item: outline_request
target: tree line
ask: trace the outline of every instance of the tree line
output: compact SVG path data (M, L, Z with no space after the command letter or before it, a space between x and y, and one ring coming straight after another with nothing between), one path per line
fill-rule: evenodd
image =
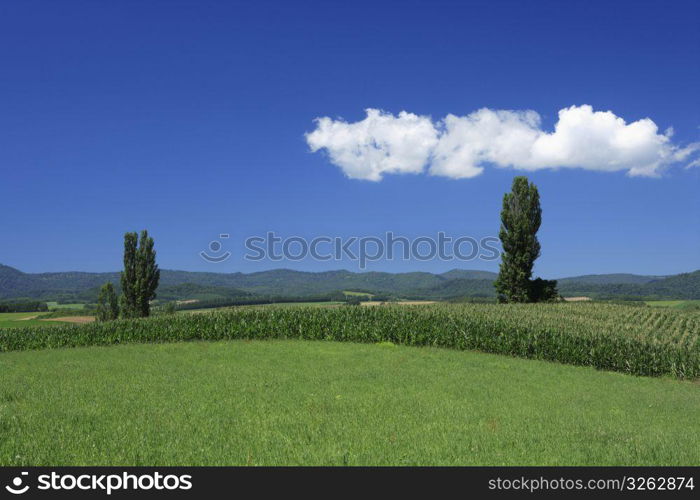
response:
M28 300L26 301L22 301L4 302L0 303L0 313L21 312L41 312L48 311L48 307L45 301L32 301Z

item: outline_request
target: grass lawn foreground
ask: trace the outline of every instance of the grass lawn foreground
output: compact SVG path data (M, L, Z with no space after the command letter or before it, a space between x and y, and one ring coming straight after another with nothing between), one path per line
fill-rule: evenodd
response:
M0 353L0 465L527 465L700 465L700 387L697 382L632 376L579 367L472 352L387 345L275 340L130 345Z

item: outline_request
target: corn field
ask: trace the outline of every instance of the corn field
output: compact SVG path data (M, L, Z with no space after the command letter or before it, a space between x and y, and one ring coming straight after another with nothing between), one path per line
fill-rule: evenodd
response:
M478 351L588 366L631 374L652 376L669 375L679 378L700 378L700 313L606 304L534 304L512 305L478 304L436 304L423 306L339 307L244 307L201 314L184 314L83 325L0 330L0 351L154 342L242 339L289 339L326 340L369 343L384 342L415 346L429 346Z

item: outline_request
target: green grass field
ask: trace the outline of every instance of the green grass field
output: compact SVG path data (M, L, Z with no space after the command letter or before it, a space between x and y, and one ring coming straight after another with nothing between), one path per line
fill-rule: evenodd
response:
M31 318L41 315L43 313L33 312L22 312L20 313L0 313L0 329L7 328L14 328L12 329L20 328L35 327L56 326L66 324L62 322L55 322L43 321L36 319L26 319Z
M694 382L638 377L540 361L442 349L347 343L294 341L227 341L98 347L0 353L0 465L400 465L405 464L478 465L700 465L700 386Z
M654 300L652 301L645 301L646 304L653 307L664 307L678 309L685 309L689 310L694 309L700 309L700 300Z
M186 309L177 311L178 314L195 313L199 313L231 310L239 308L256 308L279 307L283 308L290 307L322 307L343 305L345 302L335 301L322 301L318 302L282 302L266 304L253 304L247 305L227 306L215 308Z
M79 309L84 309L86 304L82 303L71 303L63 304L56 302L46 302L47 306L49 310L72 309L74 310Z
M318 302L284 302L280 303L268 304L248 305L236 306L237 307L249 308L258 307L316 307L335 306L344 304L344 302L338 301L322 301Z
M370 293L364 292L347 291L343 291L343 294L347 296L352 296L365 297L371 299L374 295Z

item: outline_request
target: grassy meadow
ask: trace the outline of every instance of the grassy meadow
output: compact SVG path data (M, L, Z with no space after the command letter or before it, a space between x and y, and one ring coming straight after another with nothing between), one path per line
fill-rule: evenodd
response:
M215 308L185 309L176 311L177 314L200 313L207 313L219 311L228 311L239 308L256 308L279 307L323 307L344 305L344 302L336 301L319 301L317 302L288 302L264 304L239 305L237 306L224 306Z
M45 321L38 318L46 313L34 312L20 312L16 313L0 313L0 329L10 328L13 329L33 327L37 327L58 326L65 323L58 321Z
M690 310L587 303L516 305L466 304L393 305L320 307L316 304L254 306L81 325L59 325L20 318L32 313L9 313L15 323L27 323L25 328L0 328L0 465L677 465L700 464L700 313Z
M370 293L366 292L347 291L343 291L343 294L347 296L351 296L364 297L368 299L371 299L374 295Z
M427 347L418 348L392 345L270 340L129 345L4 353L0 355L0 465L14 465L507 465L700 465L700 388L696 382L632 376L554 363Z
M85 303L59 303L54 301L52 302L50 301L46 303L49 310L59 310L63 309L76 310L84 309L86 305Z
M649 301L645 301L645 304L652 307L660 307L677 309L686 310L696 310L700 311L700 300L653 300Z

